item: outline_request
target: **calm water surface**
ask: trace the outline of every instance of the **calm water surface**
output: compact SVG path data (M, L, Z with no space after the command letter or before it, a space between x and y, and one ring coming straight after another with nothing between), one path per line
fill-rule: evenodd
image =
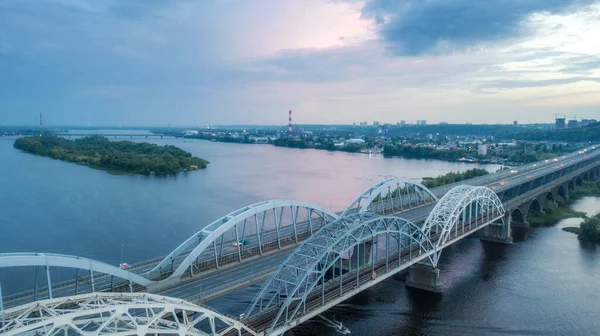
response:
M190 235L227 213L252 203L275 198L287 198L314 202L340 211L361 192L375 183L391 177L402 177L413 179L469 169L474 165L436 161L393 159L360 154L279 148L267 145L241 145L177 139L149 140L154 143L175 145L212 162L207 169L168 177L112 175L85 167L19 152L12 147L14 139L0 138L0 252L30 251L64 253L92 258L115 264L121 261L135 262L166 254ZM529 335L596 335L600 329L600 275L599 252L595 246L580 245L575 235L560 230L561 226L577 225L579 220L566 220L554 227L529 230L524 240L507 247L483 244L478 239L467 239L444 252L441 268L445 291L440 297L406 289L401 277L390 279L334 308L332 312L357 335L485 335L492 334ZM247 307L258 287L254 286L241 293L211 303L219 310L237 314ZM316 323L308 323L294 330L296 335L335 335L335 331ZM592 214L600 211L600 198L586 198L573 205L577 209ZM24 281L7 280L6 271L0 270L0 279L6 292L21 289L30 278L24 276ZM497 166L485 166L492 171Z

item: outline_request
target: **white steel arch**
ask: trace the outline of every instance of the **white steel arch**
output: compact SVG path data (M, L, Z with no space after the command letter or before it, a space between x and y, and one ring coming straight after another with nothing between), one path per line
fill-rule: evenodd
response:
M203 252L213 247L216 258L217 244L217 238L223 238L225 233L230 230L235 229L236 240L240 239L237 226L246 226L246 221L250 219L254 219L249 225L256 226L257 233L260 232L257 214L273 211L274 217L277 217L274 210L290 208L291 213L291 217L294 233L297 237L296 227L299 210L307 211L309 220L307 224L310 231L318 228L332 220L339 218L337 214L324 207L314 204L306 202L291 200L270 200L250 205L232 212L224 216L205 227L191 236L174 250L151 270L148 273L149 278L156 278L174 264L177 258L185 257L172 272L168 279L176 279L184 274L186 271ZM318 215L323 221L311 223L312 214ZM281 224L275 219L276 234L279 241L279 231ZM237 252L241 260L242 244L237 246ZM259 237L258 244L263 245ZM184 254L189 251L187 255Z
M420 205L436 202L438 200L432 191L420 183L400 178L395 178L384 181L378 183L366 190L360 195L347 207L342 216L355 213L373 212L385 215L388 214L396 214Z
M51 283L49 268L54 267L60 267L78 269L90 271L90 279L93 289L94 273L101 273L113 276L127 281L131 285L133 283L146 287L150 286L155 282L132 272L98 261L81 257L67 255L47 253L0 253L0 268L7 267L14 267L41 266L46 268L48 284ZM51 286L49 286L49 296L52 297Z
M439 247L445 244L448 239L453 228L460 222L466 222L473 218L489 216L496 217L500 217L504 216L505 212L502 202L494 191L486 187L479 187L467 185L461 185L452 189L443 196L438 202L427 218L422 228L423 232L429 237L436 235L435 245Z
M320 284L324 289L326 273L338 264L341 270L343 261L351 250L367 241L373 242L384 235L386 241L390 237L396 240L398 253L402 250L411 249L410 256L414 253L430 259L435 250L434 246L418 226L403 218L379 216L375 214L357 214L344 217L325 226L304 242L290 255L263 286L245 314L250 319L260 313L277 311L272 316L272 321L266 331L272 330L282 323L289 323L300 315L302 310L307 309L307 301L311 292ZM359 253L356 253L357 263L360 267L359 257ZM281 305L279 300L285 300Z
M259 335L233 318L220 314L209 308L193 304L183 300L145 293L94 293L63 298L39 301L17 307L0 312L0 335L28 335L49 336L72 335L195 335Z

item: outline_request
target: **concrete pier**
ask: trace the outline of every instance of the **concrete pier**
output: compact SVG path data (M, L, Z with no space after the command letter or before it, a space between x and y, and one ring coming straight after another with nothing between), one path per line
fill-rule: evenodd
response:
M442 293L442 285L439 278L439 269L427 265L417 264L410 267L408 275L406 278L406 286L419 289L426 291L437 293Z

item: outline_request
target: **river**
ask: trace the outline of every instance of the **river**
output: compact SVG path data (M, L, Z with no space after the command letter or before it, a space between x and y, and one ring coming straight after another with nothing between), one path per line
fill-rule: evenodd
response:
M147 140L154 143L175 145L211 162L207 169L167 177L114 175L87 167L22 153L12 147L14 139L3 137L0 143L0 252L34 251L72 254L116 264L122 261L131 263L166 254L190 235L222 216L243 206L268 199L285 198L314 202L338 211L371 185L391 177L414 179L469 169L475 165L428 160L387 159L377 155L280 148L268 145L248 145L217 143L199 140L167 139ZM533 335L537 334L576 335L597 334L600 325L596 316L600 315L600 276L599 251L593 247L581 245L574 235L560 230L561 226L574 224L563 222L554 227L528 230L524 240L509 246L487 245L474 238L466 240L444 251L441 266L444 294L439 296L406 289L402 280L389 279L334 308L331 312L357 335L485 335L492 334ZM246 291L211 303L220 311L239 314L248 304L258 287L254 286ZM0 277L5 293L31 286L32 279L20 272L23 281L17 281L5 270L0 269ZM294 330L296 335L336 335L335 331L316 322L303 325ZM594 213L600 210L600 198L587 198L573 205L578 210ZM498 166L479 166L494 171Z

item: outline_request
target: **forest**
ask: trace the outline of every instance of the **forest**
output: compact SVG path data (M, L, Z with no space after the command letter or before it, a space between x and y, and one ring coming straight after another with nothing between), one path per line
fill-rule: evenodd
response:
M118 141L111 141L101 136L93 136L71 141L60 137L49 135L23 137L15 140L14 147L25 152L88 166L92 168L118 173L142 174L146 175L155 174L173 174L184 171L206 168L209 162L197 157L177 147L169 145L161 146L144 142Z

